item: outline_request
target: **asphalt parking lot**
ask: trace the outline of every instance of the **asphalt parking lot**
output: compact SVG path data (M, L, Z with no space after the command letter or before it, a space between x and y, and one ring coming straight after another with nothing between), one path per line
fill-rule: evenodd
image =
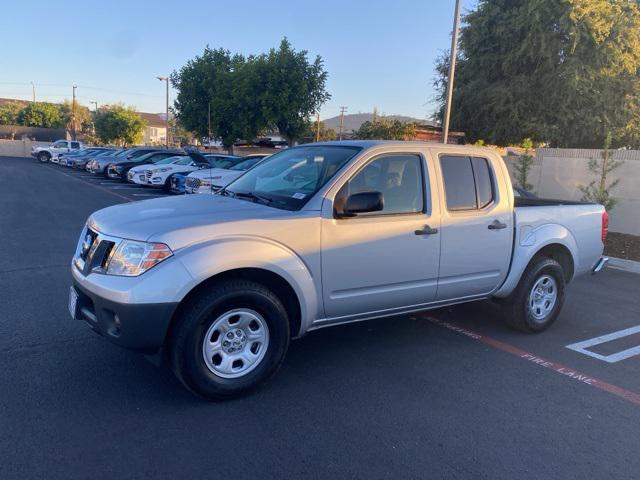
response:
M118 203L155 198L161 191L129 186L53 165L42 165L30 159L0 158L0 475L0 479L151 478L561 478L638 478L640 467L640 328L640 276L611 269L570 284L564 310L556 325L543 334L530 336L508 330L500 321L496 305L485 301L408 317L377 320L317 331L293 342L282 370L268 385L248 397L223 403L207 403L186 392L168 370L151 365L142 356L117 348L94 334L82 322L70 320L67 308L70 259L84 221L94 210Z

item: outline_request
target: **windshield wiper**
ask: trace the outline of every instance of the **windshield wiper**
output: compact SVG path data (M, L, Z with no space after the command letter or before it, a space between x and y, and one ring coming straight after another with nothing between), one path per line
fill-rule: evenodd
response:
M258 194L249 191L247 192L233 192L235 197L242 198L246 198L251 200L257 203L261 203L265 205L269 205L274 201L272 198Z

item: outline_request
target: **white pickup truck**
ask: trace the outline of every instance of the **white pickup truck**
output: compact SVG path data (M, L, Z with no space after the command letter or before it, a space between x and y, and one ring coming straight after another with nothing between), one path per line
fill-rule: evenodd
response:
M31 150L31 156L37 158L40 162L45 163L50 161L57 163L60 154L64 154L79 151L85 148L84 144L78 141L58 140L45 147L39 147L33 146Z
M69 298L70 313L116 344L166 360L186 388L207 398L220 399L240 394L272 376L283 362L290 340L317 328L382 317L398 323L397 315L454 304L494 298L503 306L506 323L524 332L540 332L552 324L560 312L567 284L577 276L601 270L607 261L602 255L608 216L601 205L533 199L515 199L503 159L490 149L415 142L346 141L305 145L284 150L254 167L215 195L194 195L157 199L109 207L92 214L83 229L71 265L73 281Z

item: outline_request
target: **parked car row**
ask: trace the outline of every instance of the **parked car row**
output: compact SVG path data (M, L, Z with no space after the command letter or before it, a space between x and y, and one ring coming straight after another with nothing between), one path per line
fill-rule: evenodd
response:
M239 156L223 154L202 154L196 151L186 151L178 149L169 149L158 147L136 147L125 149L105 147L85 147L73 150L53 151L55 143L46 150L33 150L32 155L44 163L43 157L47 157L47 161L71 168L85 170L90 173L123 182L164 189L175 194L213 193L237 178L268 155L264 154L254 154L246 156Z

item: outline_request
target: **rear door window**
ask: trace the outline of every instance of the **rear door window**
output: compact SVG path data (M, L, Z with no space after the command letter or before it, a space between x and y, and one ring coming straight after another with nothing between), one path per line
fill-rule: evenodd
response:
M493 176L488 162L485 158L448 155L440 156L440 162L445 190L446 203L448 211L462 211L482 209L491 204L495 198L495 194Z

